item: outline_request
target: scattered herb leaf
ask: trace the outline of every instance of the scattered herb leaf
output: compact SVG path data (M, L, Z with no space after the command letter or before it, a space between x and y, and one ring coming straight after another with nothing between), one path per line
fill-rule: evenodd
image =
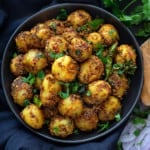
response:
M61 20L66 20L66 19L68 15L67 10L63 8L61 9L60 10L58 16L57 15L56 19Z
M107 123L99 123L98 125L98 129L99 127L98 133L102 131L107 130L109 127L109 122L105 122Z
M30 104L30 100L26 99L25 99L23 103L24 108L25 107L29 105Z
M44 79L45 75L44 71L42 70L41 70L37 73L37 77L42 80Z
M118 113L115 115L115 119L117 122L121 120L121 116L120 113Z
M31 85L33 85L35 82L35 75L31 73L29 73L27 77L23 77L23 82L25 82Z
M56 59L65 55L64 52L60 53L55 53L51 51L50 50L49 54L51 58Z
M34 95L33 99L33 103L37 105L39 107L43 106L42 105L42 104L41 100L40 100L38 95Z

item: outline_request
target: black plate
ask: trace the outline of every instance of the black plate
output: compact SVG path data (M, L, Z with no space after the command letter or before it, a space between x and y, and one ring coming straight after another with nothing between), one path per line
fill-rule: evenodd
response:
M22 124L30 130L36 134L37 134L47 139L63 143L78 143L85 142L98 138L102 137L109 134L114 130L118 128L119 128L119 126L125 122L125 121L130 115L137 102L139 99L142 88L143 81L142 56L140 51L139 46L135 38L126 26L121 23L118 19L108 12L98 7L90 5L82 4L71 4L67 3L65 4L55 5L51 7L49 7L40 11L29 18L19 26L11 37L5 49L2 61L2 66L1 70L2 78L2 84L5 96L8 104L10 108L15 115ZM99 133L97 131L93 131L88 133L82 133L78 135L73 135L67 138L63 139L51 136L46 128L42 128L41 130L35 130L26 125L20 117L19 114L20 111L18 105L14 104L12 98L10 94L10 85L14 78L9 69L10 60L15 50L15 45L14 38L16 34L23 30L27 30L29 29L38 23L56 17L56 16L61 8L65 8L68 12L81 8L86 10L94 17L98 16L105 19L105 23L110 23L114 25L117 29L121 38L120 43L127 43L131 45L135 48L137 55L137 69L135 75L131 78L131 82L130 87L122 102L123 103L122 114L122 118L120 122L115 122L111 124L110 128L106 131Z

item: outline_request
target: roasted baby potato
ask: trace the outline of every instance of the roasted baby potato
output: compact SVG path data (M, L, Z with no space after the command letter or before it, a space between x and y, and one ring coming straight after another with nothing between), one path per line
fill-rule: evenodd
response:
M126 62L131 61L135 64L136 62L136 55L135 51L130 45L126 44L121 44L117 49L117 53L115 59L116 63L121 63L122 64Z
M85 94L84 97L84 102L88 104L99 104L106 100L110 95L111 93L111 87L109 83L103 80L98 80L96 81L91 82L93 83L88 84L88 88L87 90L89 91L89 95Z
M30 50L26 53L24 55L22 63L23 63L24 67L27 72L30 72L34 74L38 73L38 71L42 70L44 68L48 65L47 60L47 59L42 51L41 51L37 49L32 49Z
M104 66L102 62L97 56L93 55L91 56L90 57L90 58L85 61L84 62L80 64L80 68L79 70L78 77L81 83L86 83L86 84L96 80L100 79L104 71Z
M99 32L102 37L104 41L104 44L109 45L111 45L119 40L119 35L117 29L111 24L105 24L101 26L98 32Z
M92 46L87 42L81 38L75 37L77 38L74 38L72 39L70 44L69 45L69 54L77 61L82 62L89 58L91 56L92 52Z
M97 128L98 121L98 117L94 110L95 109L89 108L84 108L82 114L76 118L75 119L75 124L77 127L78 128L82 131L90 131Z
M43 106L45 106L50 107L50 108L55 106L59 100L58 92L62 91L61 90L61 86L57 80L56 80L52 74L47 74L44 78L41 85L40 90L40 98Z
M50 122L49 126L49 130L52 135L64 138L65 137L66 137L72 134L74 129L74 125L73 121L69 118L68 117L56 116L57 117L53 117Z
M23 54L20 54L15 57L11 59L10 65L10 69L12 73L16 76L20 76L26 74L26 73L23 63L22 64L23 58Z
M24 81L22 76L18 76L18 77L14 79L11 85L11 94L13 98L14 102L21 106L25 105L24 104L24 101L27 100L28 100L32 99L33 95L33 89L31 85L25 82Z
M52 73L56 79L61 81L68 82L73 81L75 79L78 72L78 69L79 67L77 63L74 59L69 56L65 55L65 56L59 58L55 60L53 64L52 65Z
M108 99L101 104L100 105L100 109L98 114L100 122L101 121L110 121L115 119L115 115L120 112L121 108L121 104L118 98L114 97L115 96L110 96Z
M25 123L29 125L31 127L35 129L39 129L42 128L42 127L44 123L44 116L42 111L38 106L34 104L31 104L29 105L22 110L20 114L22 119L23 119Z
M73 94L68 97L59 101L58 108L59 111L61 115L66 116L73 118L77 117L78 116L82 113L83 108L83 104L80 96L75 94Z
M76 28L85 24L90 21L91 21L91 15L87 12L84 10L75 10L77 11L73 11L72 13L68 15L67 20L67 21L71 23L74 28Z

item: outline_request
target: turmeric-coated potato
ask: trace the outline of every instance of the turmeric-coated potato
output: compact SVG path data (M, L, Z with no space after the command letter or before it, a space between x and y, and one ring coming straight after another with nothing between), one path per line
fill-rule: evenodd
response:
M109 83L103 80L98 80L93 82L89 84L88 83L88 87L89 95L85 94L84 99L85 103L90 104L99 104L106 100L110 95L111 93L111 87Z
M50 61L55 59L53 56L53 54L57 54L62 53L66 51L68 47L68 44L66 40L61 36L57 36L59 35L55 36L54 36L50 38L46 41L45 52L47 57Z
M81 38L77 37L76 37L72 39L70 44L69 47L69 54L76 60L80 62L82 62L89 58L91 56L92 52L92 46L87 42Z
M80 81L81 82L86 84L96 80L100 79L104 71L104 66L101 60L96 56L92 55L91 57L82 63L81 62L80 67L78 77Z
M75 28L83 25L90 21L91 21L91 15L87 12L84 10L80 10L82 9L78 10L77 10L68 15L67 20L68 21L74 26L72 27L76 27Z
M56 80L52 74L47 74L44 78L41 85L40 90L40 98L43 106L54 107L57 103L59 100L58 92L62 91L61 90L61 86L57 80Z
M63 138L64 138L72 134L74 129L74 125L73 121L69 118L60 116L55 116L57 117L53 117L50 122L49 126L49 130L52 135L57 136Z
M44 123L44 116L42 111L37 105L33 104L30 104L22 110L20 114L22 119L23 119L26 124L35 129L39 129L42 128L42 127Z
M21 32L17 35L15 39L16 45L18 49L19 52L24 53L28 52L29 49L40 48L42 48L43 47L41 42L39 38L34 34L33 34L29 31L23 31Z
M24 75L26 72L24 66L22 62L23 58L23 54L20 54L15 57L11 59L10 65L10 69L14 76L15 74L15 76Z
M75 94L74 94L70 95L70 96L66 98L61 100L58 105L58 109L61 115L66 116L73 118L77 117L78 116L82 113L83 108L83 104L80 96Z
M25 52L23 59L23 62L22 62L24 66L26 71L35 74L39 71L43 69L48 65L46 56L45 56L43 52L37 49L33 49L29 50L26 54Z
M11 94L13 98L14 102L21 106L25 105L24 104L24 101L27 100L28 100L32 99L33 95L33 89L31 85L23 81L23 77L21 76L19 76L15 79L14 79L11 85Z
M129 86L129 83L127 78L123 75L118 75L115 71L112 75L111 74L108 80L108 81L110 84L112 88L112 95L113 95L121 99L122 99L123 95L125 95L126 92Z
M75 124L77 127L78 128L82 131L90 131L97 128L98 121L98 117L96 113L95 114L94 109L90 108L84 108L82 113L79 117L75 118Z
M70 82L74 80L75 79L78 72L78 65L76 61L72 58L69 56L65 55L65 56L59 58L55 60L53 64L52 65L52 73L56 79L62 81L66 82Z
M104 41L104 44L109 45L111 45L119 40L119 35L117 29L111 24L105 24L101 26L99 30L99 32L102 37Z
M135 50L129 45L127 44L124 44L120 45L117 49L117 53L115 59L116 63L121 63L122 64L126 62L131 61L135 64L136 62L136 55Z
M121 104L118 98L114 97L115 96L110 96L108 99L101 104L100 105L100 109L98 114L100 122L101 121L110 121L115 119L115 115L120 112L121 108Z

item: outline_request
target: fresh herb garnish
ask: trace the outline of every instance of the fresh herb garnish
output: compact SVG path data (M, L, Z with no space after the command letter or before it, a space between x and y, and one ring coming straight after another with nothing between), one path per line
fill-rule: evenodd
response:
M58 127L54 127L53 130L57 135L59 132L59 128Z
M29 105L30 104L30 100L26 99L25 99L23 103L24 108L25 107Z
M45 122L46 125L49 125L50 121L49 119L46 119Z
M17 56L17 52L14 52L13 54L13 58L15 58Z
M64 91L60 91L58 94L61 98L65 99L65 98L69 97L70 93L70 87L69 89L70 83L60 82L58 83L64 86Z
M118 113L115 115L115 119L117 122L121 120L121 116L120 113Z
M66 20L66 19L68 15L67 10L63 8L61 9L60 10L58 16L57 15L56 19L61 20Z
M94 19L88 23L88 25L91 29L95 31L99 29L99 28L104 22L104 20L99 18L96 18Z
M77 129L75 129L73 133L75 134L73 135L79 135L79 130Z
M98 126L99 130L97 131L98 133L102 131L107 130L109 127L109 122L105 122L107 123L99 123Z
M42 70L41 70L37 73L37 77L42 80L44 79L45 75L44 71Z
M65 53L64 52L60 53L55 53L51 51L50 50L49 54L51 58L56 59L65 55Z
M132 123L136 125L139 124L147 125L146 124L146 123L145 119L137 116L136 116L132 119Z
M91 96L91 91L89 90L86 91L86 96Z
M29 73L27 77L23 77L22 81L23 79L23 82L29 83L27 84L33 85L35 82L35 75L31 73Z
M134 135L137 136L139 135L141 131L139 130L141 129L137 129L134 131Z
M38 95L34 95L33 99L33 103L37 105L39 107L43 106L42 105L42 104L41 100L40 100Z

